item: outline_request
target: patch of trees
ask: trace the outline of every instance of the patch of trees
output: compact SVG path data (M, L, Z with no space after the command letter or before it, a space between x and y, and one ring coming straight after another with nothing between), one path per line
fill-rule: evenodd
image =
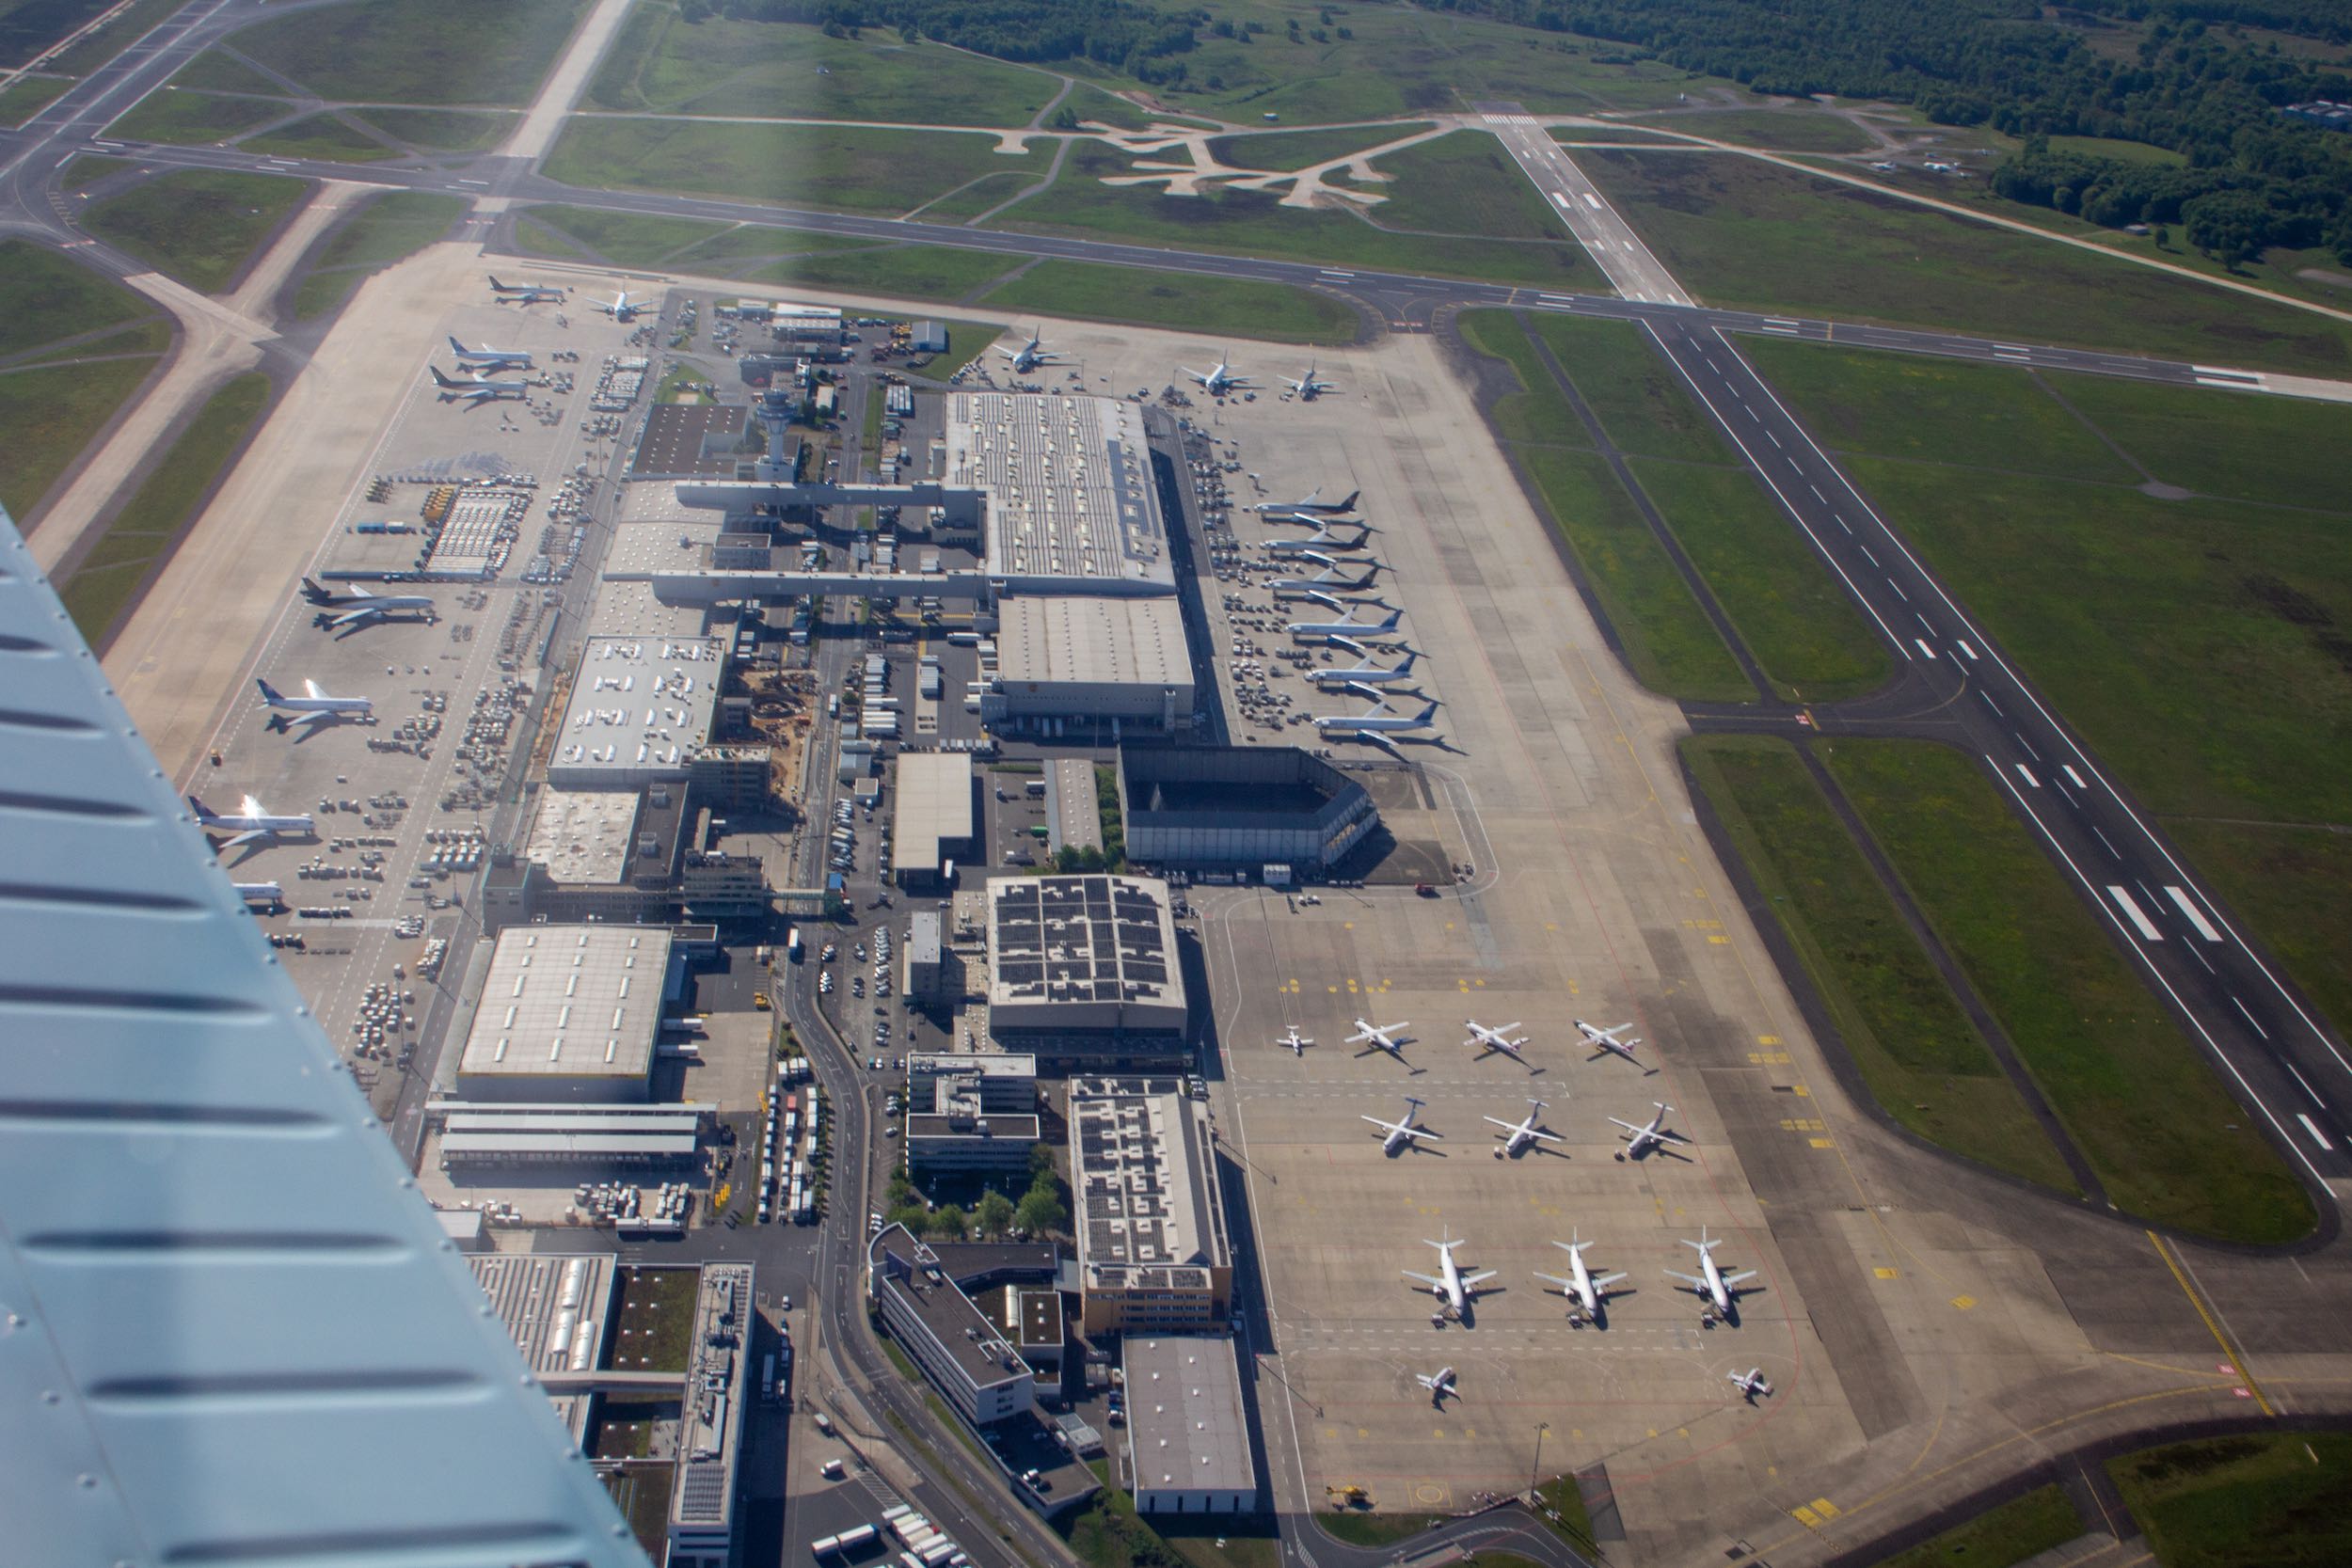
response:
M998 58L1030 63L1085 59L1116 69L1145 81L1165 81L1183 76L1181 56L1196 44L1192 20L1123 0L684 0L686 20L715 14L739 20L812 24L840 37L869 27L894 28L911 39L929 38Z

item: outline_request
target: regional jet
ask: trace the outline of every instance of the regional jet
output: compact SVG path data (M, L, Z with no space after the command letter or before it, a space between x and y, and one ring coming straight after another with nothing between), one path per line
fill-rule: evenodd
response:
M565 298L565 291L559 287L529 283L507 285L491 275L488 279L496 294L501 296L501 301L509 300L523 305L543 301L560 303Z
M472 404L507 397L529 399L528 384L520 381L499 381L477 373L463 381L451 379L437 367L429 367L442 402L458 401Z
M1374 1050L1383 1051L1404 1063L1406 1059L1403 1053L1404 1040L1397 1037L1408 1025L1408 1021L1388 1025L1376 1025L1359 1018L1355 1021L1357 1033L1347 1037L1343 1043L1366 1045L1367 1051L1359 1053L1359 1056L1368 1054Z
M1361 490L1351 491L1343 499L1334 502L1322 501L1318 485L1308 497L1296 501L1258 503L1252 509L1263 514L1288 513L1292 514L1334 515L1353 512Z
M1025 373L1041 366L1057 364L1062 361L1058 356L1042 348L1039 333L1033 330L1030 340L1017 348L996 347L995 352L1010 360L1010 369L1016 373Z
M336 594L305 576L301 580L303 596L319 611L314 624L322 628L336 629L358 626L395 612L421 612L429 623L437 619L434 599L424 595L379 595L356 586L346 593Z
M1629 1022L1605 1029L1579 1019L1571 1022L1583 1036L1587 1043L1597 1048L1597 1053L1587 1061L1598 1061L1602 1054L1614 1054L1641 1068L1645 1075L1655 1073L1659 1069L1643 1066L1633 1053L1642 1041L1639 1037L1621 1040L1618 1037L1634 1025Z
M257 840L274 840L290 835L317 836L311 815L272 816L252 795L245 796L238 813L224 815L214 814L194 795L186 797L200 828L209 832L224 832L233 834L216 847L231 849Z
M1567 1275L1534 1275L1538 1279L1560 1287L1570 1298L1570 1316L1572 1320L1591 1322L1597 1325L1602 1324L1610 1287L1629 1276L1623 1271L1597 1276L1590 1273L1582 1259L1582 1251L1593 1243L1582 1243L1572 1230L1572 1242L1568 1243L1552 1243L1569 1255L1571 1273Z
M1463 1275L1453 1255L1454 1249L1466 1243L1466 1238L1424 1242L1438 1251L1441 1274L1433 1275L1409 1270L1401 1271L1406 1277L1426 1285L1442 1305L1433 1321L1439 1322L1449 1314L1458 1320L1463 1319L1482 1282L1494 1277L1494 1271L1485 1271L1474 1275Z
M1425 730L1432 725L1438 705L1435 700L1428 701L1419 713L1409 716L1396 714L1390 710L1385 698L1375 698L1375 706L1361 714L1315 718L1314 724L1319 733L1337 735L1368 735Z
M1343 541L1332 536L1325 521L1319 518L1305 520L1307 525L1316 528L1318 531L1311 537L1300 540L1275 540L1266 542L1264 548L1268 557L1302 557L1310 559L1328 560L1320 553L1327 550L1351 551L1364 548L1372 530L1359 522L1353 524L1359 530L1355 539Z
M1309 672L1311 682L1323 689L1355 689L1369 690L1377 687L1410 681L1412 665L1420 656L1417 650L1406 648L1400 662L1394 666L1384 668L1367 657L1349 668L1315 669Z
M1456 1374L1451 1366L1440 1369L1435 1375L1416 1374L1417 1383L1431 1393L1433 1405L1441 1409L1447 1397L1460 1397L1454 1386Z
M530 352L498 349L485 345L478 349L470 349L452 334L448 341L462 369L477 372L495 372L506 370L530 370L534 361Z
M1416 1119L1418 1112L1426 1102L1415 1098L1406 1097L1406 1112L1401 1120L1390 1121L1369 1116L1359 1117L1382 1131L1382 1146L1384 1153L1392 1155L1408 1147L1418 1147L1417 1141L1425 1138L1442 1141L1443 1136L1417 1124Z
M1334 384L1318 379L1314 363L1311 361L1303 378L1277 377L1291 387L1295 395L1302 401L1313 401L1322 391L1333 389Z
M1639 1160L1651 1149L1667 1151L1669 1143L1689 1143L1688 1139L1663 1127L1663 1121L1673 1108L1661 1102L1653 1102L1658 1112L1647 1124L1639 1126L1614 1117L1607 1118L1626 1131L1623 1140L1629 1147L1615 1155L1618 1160Z
M1373 586L1379 569L1378 562L1370 562L1370 568L1353 579L1340 576L1335 565L1327 567L1313 578L1280 578L1270 579L1265 585L1277 596L1308 597L1330 604L1327 594L1365 591Z
M287 697L263 679L257 679L257 686L263 701L272 711L272 725L278 727L295 725L314 725L340 719L369 720L372 716L372 699L361 697L336 697L328 694L313 680L306 680L304 697Z
M1523 1066L1529 1066L1523 1054L1523 1047L1529 1042L1526 1038L1513 1039L1510 1036L1522 1025L1517 1022L1498 1027L1482 1026L1472 1018L1465 1022L1471 1037L1463 1042L1465 1047L1478 1048L1478 1054L1473 1059L1478 1060L1488 1054L1501 1053L1508 1055Z
M1519 1152L1539 1141L1556 1143L1561 1141L1557 1134L1541 1130L1537 1122L1547 1102L1537 1099L1530 1099L1530 1115L1520 1122L1513 1123L1488 1116L1483 1118L1505 1130L1507 1136L1493 1151L1496 1160L1518 1156Z
M1222 357L1213 369L1205 372L1180 366L1180 371L1201 387L1211 397L1220 397L1231 391L1248 388L1252 384L1248 379L1234 373L1226 359Z
M1728 1372L1726 1377L1740 1392L1748 1403L1754 1404L1759 1397L1770 1397L1772 1392L1772 1386L1763 1377L1759 1368L1752 1368L1747 1373Z
M1692 1247L1699 1254L1702 1275L1696 1276L1671 1270L1663 1271L1671 1277L1680 1280L1711 1307L1711 1316L1728 1319L1731 1315L1742 1283L1756 1276L1757 1271L1750 1270L1729 1275L1722 1273L1713 1257L1713 1249L1721 1244L1722 1238L1708 1239L1704 1226L1701 1240L1694 1242L1683 1238L1683 1244Z
M1384 621L1375 623L1360 622L1354 619L1352 610L1340 621L1290 623L1285 626L1286 632L1295 637L1337 640L1353 637L1379 639L1403 636L1399 628L1402 611L1391 608Z
M1293 1050L1295 1056L1303 1057L1303 1050L1314 1043L1312 1037L1301 1036L1294 1024L1287 1028L1284 1037L1279 1039L1274 1043Z

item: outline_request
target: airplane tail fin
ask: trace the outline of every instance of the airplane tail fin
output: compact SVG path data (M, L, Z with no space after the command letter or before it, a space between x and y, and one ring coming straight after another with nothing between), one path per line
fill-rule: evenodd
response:
M448 336L448 341L453 352L462 356L469 352L460 341L453 335Z
M190 793L185 798L200 824L215 816L203 803L200 799Z
M1399 675L1408 674L1414 663L1420 656L1419 651L1408 646L1405 649L1402 660L1395 668L1393 673Z
M282 695L268 681L257 677L257 687L266 702L274 705L283 701Z
M301 578L301 590L306 599L314 604L323 604L332 596L310 577L306 576Z
M437 366L429 367L436 385L444 389L461 389L463 384L453 381L441 372Z
M1343 512L1347 511L1352 511L1360 495L1360 490L1352 491L1345 499L1336 504L1336 509Z
M1437 712L1438 705L1433 699L1424 707L1417 717L1416 722L1422 725L1426 725L1432 722Z
M504 292L509 290L510 286L504 284L493 275L488 275L488 281L495 291Z

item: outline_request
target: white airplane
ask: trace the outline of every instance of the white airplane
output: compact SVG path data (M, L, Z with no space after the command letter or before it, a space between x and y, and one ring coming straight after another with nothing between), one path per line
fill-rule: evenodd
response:
M1440 1369L1435 1375L1416 1374L1417 1383L1431 1393L1433 1405L1442 1408L1447 1397L1459 1397L1458 1392L1454 1386L1456 1374L1451 1366Z
M1025 373L1038 366L1057 364L1062 362L1058 356L1042 348L1039 333L1033 330L1030 340L1017 348L997 347L993 351L1010 360L1010 369L1017 373Z
M274 840L286 835L316 836L312 816L306 814L284 816L271 815L252 795L246 796L237 814L215 815L192 794L186 799L201 829L233 834L217 847L232 848L259 839Z
M1523 1038L1516 1039L1510 1037L1512 1033L1522 1026L1517 1022L1498 1027L1485 1027L1472 1019L1465 1021L1471 1037L1463 1042L1465 1047L1478 1048L1477 1060L1488 1054L1499 1053L1506 1054L1524 1066L1528 1065L1522 1050L1529 1041Z
M1424 1242L1438 1251L1441 1274L1433 1275L1409 1270L1401 1271L1405 1276L1427 1285L1442 1304L1437 1317L1439 1321L1449 1313L1458 1320L1462 1318L1481 1283L1493 1277L1495 1270L1466 1275L1461 1272L1453 1255L1454 1249L1466 1243L1466 1238Z
M1313 578L1279 578L1269 579L1265 585L1278 597L1305 597L1343 609L1343 604L1331 599L1332 594L1365 591L1372 588L1380 568L1378 562L1360 562L1370 568L1352 579L1340 574L1336 563L1327 566Z
M1757 1271L1750 1270L1729 1275L1723 1275L1713 1257L1713 1249L1721 1244L1722 1238L1708 1239L1704 1226L1701 1240L1694 1242L1683 1238L1683 1244L1692 1247L1699 1255L1702 1275L1695 1276L1672 1270L1662 1271L1670 1276L1683 1282L1705 1302L1709 1304L1716 1316L1728 1316L1738 1296L1742 1293L1739 1288L1743 1282L1756 1277Z
M1350 637L1386 638L1400 636L1401 610L1391 609L1385 620L1375 623L1354 620L1352 610L1339 621L1291 623L1285 626L1286 632L1295 637L1321 638L1333 641Z
M1409 681L1413 664L1420 656L1417 650L1407 648L1397 666L1384 668L1366 657L1351 667L1310 671L1310 678L1317 688L1365 690L1381 686Z
M1301 1036L1294 1024L1287 1028L1285 1035L1275 1042L1278 1046L1282 1046L1293 1050L1295 1056L1303 1057L1303 1050L1314 1043L1312 1037Z
M630 322L643 308L642 302L632 300L626 290L620 290L612 301L592 301L595 309L612 317L618 323Z
M1663 1150L1669 1143L1687 1143L1691 1140L1662 1127L1663 1121L1673 1108L1661 1102L1653 1102L1657 1113L1646 1125L1638 1126L1615 1117L1607 1118L1627 1132L1623 1139L1629 1146L1615 1157L1620 1160L1638 1160L1653 1148Z
M516 284L505 284L490 274L488 279L496 294L522 305L542 301L562 302L565 296L565 291L559 287L530 283Z
M1359 1018L1355 1021L1357 1033L1347 1037L1343 1043L1366 1045L1369 1049L1359 1055L1368 1054L1374 1049L1386 1052L1401 1062L1406 1060L1403 1052L1403 1041L1395 1037L1408 1025L1409 1021L1388 1025L1376 1025Z
M1520 1150L1538 1141L1556 1143L1561 1141L1558 1135L1541 1130L1536 1124L1547 1102L1534 1099L1530 1099L1531 1112L1525 1119L1516 1124L1487 1115L1484 1119L1505 1130L1508 1137L1492 1151L1497 1160L1517 1156Z
M1313 401L1322 391L1333 389L1334 384L1318 379L1314 363L1311 361L1303 378L1277 377L1292 388L1294 393L1302 401Z
M499 381L475 373L467 380L452 380L437 367L429 367L442 402L460 401L471 404L509 397L527 399L529 394L528 384L518 381Z
M434 599L424 595L378 595L358 586L342 594L324 588L309 577L303 577L301 592L308 602L322 612L314 619L317 626L332 629L359 625L393 612L421 612L428 623L437 620Z
M327 694L315 681L306 680L303 697L287 697L263 679L257 678L257 687L266 705L273 711L273 725L313 725L339 719L365 720L372 717L372 699L361 697L337 697Z
M1600 1053L1614 1054L1641 1068L1645 1075L1654 1073L1659 1069L1642 1065L1633 1053L1642 1041L1640 1037L1622 1039L1617 1037L1634 1025L1629 1022L1605 1029L1577 1018L1572 1021L1587 1043L1597 1048L1596 1055L1587 1060L1600 1060Z
M1385 699L1376 697L1374 708L1358 715L1320 717L1313 721L1319 733L1344 735L1417 731L1430 728L1439 705L1431 699L1419 713L1409 716L1396 714L1390 710Z
M1352 512L1360 495L1360 490L1352 491L1343 499L1332 503L1320 499L1320 485L1303 499L1295 501L1256 503L1252 509L1263 514L1277 514L1285 513L1303 515L1332 515Z
M528 370L533 366L532 356L529 352L499 349L485 345L478 349L470 349L452 334L447 340L462 368L476 371Z
M1179 365L1184 374L1197 383L1212 397L1220 397L1230 391L1249 388L1252 384L1248 378L1235 374L1225 358L1221 358L1212 370L1204 372Z
M1415 1098L1406 1097L1406 1111L1403 1118L1393 1122L1369 1116L1359 1117L1383 1132L1382 1146L1384 1153L1393 1154L1423 1138L1442 1141L1442 1136L1416 1123L1417 1113L1426 1102Z
M1752 1368L1747 1373L1728 1372L1726 1377L1740 1392L1745 1400L1752 1404L1760 1397L1771 1397L1773 1388L1763 1377L1759 1368Z
M1321 552L1327 550L1352 551L1364 547L1372 530L1359 523L1352 524L1360 531L1353 540L1342 541L1332 536L1323 520L1315 519L1309 523L1319 531L1307 540L1270 540L1263 546L1267 556L1276 558L1292 557L1328 562L1330 558Z
M1590 1273L1582 1259L1583 1250L1593 1244L1582 1243L1572 1230L1572 1242L1568 1243L1552 1243L1569 1255L1571 1271L1568 1275L1554 1275L1538 1273L1534 1277L1559 1287L1572 1298L1571 1314L1597 1323L1600 1322L1611 1286L1629 1277L1623 1271L1597 1276Z

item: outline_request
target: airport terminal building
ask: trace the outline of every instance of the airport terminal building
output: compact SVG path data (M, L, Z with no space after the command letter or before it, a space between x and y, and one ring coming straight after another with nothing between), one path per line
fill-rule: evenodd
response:
M1190 868L1251 868L1284 864L1299 875L1327 875L1379 826L1377 811L1363 785L1300 748L1128 745L1120 749L1119 780L1127 856L1142 865Z
M1073 1079L1067 1110L1083 1330L1086 1334L1223 1332L1231 1302L1232 1263L1216 1159L1203 1103L1184 1096L1180 1080L1167 1077Z
M990 1029L999 1048L1054 1062L1082 1066L1164 1065L1184 1054L1187 1037L1187 1005L1168 885L1154 879L1095 874L995 879L987 883Z

